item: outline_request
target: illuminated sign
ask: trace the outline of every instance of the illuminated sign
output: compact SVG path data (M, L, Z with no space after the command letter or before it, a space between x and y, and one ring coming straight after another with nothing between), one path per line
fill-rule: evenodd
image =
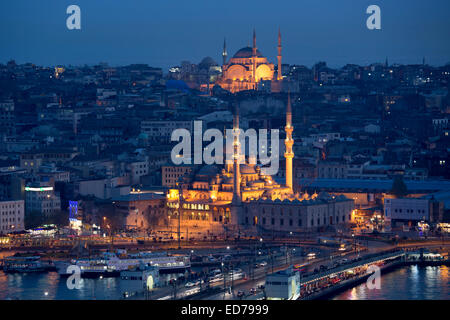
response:
M78 202L76 201L69 201L69 220L75 220L77 219L78 211Z
M78 219L78 201L69 201L69 224L71 228L77 230L81 230L82 222L82 221Z
M48 191L52 191L53 189L53 187L25 187L25 191L39 192Z

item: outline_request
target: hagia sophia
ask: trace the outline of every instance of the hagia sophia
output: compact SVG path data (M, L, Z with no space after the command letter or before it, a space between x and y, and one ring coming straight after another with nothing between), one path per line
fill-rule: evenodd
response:
M303 232L325 227L349 223L352 219L352 212L354 208L354 202L344 196L332 196L328 194L315 194L311 195L295 193L293 189L293 176L292 161L294 157L293 148L294 141L292 137L293 131L290 95L288 95L286 112L285 139L285 183L281 184L275 181L273 177L262 173L260 165L241 160L238 136L235 134L233 146L233 162L221 165L205 165L181 177L178 183L178 188L170 189L167 195L167 224L175 229L179 223L181 229L205 234L216 234L226 232L237 234L262 234L266 232ZM236 110L233 119L233 130L239 130L239 114Z

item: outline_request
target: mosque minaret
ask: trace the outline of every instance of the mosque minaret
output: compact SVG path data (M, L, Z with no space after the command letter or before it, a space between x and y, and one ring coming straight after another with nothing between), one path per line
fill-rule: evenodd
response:
M288 98L286 114L286 123L285 130L286 134L285 145L285 154L284 154L286 162L286 170L285 174L286 186L293 190L293 160L294 156L293 147L294 141L292 135L294 129L292 125L292 109L291 105L290 92L288 94Z
M282 52L281 37L281 32L279 28L278 35L278 48L277 46L278 52L277 58L278 62L277 79L278 81L282 80L282 55L281 50Z
M227 62L227 57L228 53L227 55L226 43L226 39L224 39L223 51L222 54L223 60L223 64L224 66Z
M293 179L293 161L294 155L293 148L294 142L293 138L292 109L290 92L288 92L286 109L285 140L285 149L284 156L286 163L284 184L277 182L275 177L264 174L261 166L242 155L239 122L239 115L238 104L235 105L233 120L233 139L232 160L224 165L205 165L195 168L188 174L181 177L180 190L169 190L167 197L167 206L168 210L167 225L170 228L174 227L178 217L176 213L179 209L181 220L181 228L195 233L239 235L244 234L263 234L269 232L303 231L316 230L320 227L349 223L352 219L352 212L354 208L354 201L343 196L333 196L324 193L311 195L295 193Z

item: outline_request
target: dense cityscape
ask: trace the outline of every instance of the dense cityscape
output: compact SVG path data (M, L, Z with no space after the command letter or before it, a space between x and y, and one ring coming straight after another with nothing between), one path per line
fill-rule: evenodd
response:
M389 58L365 64L347 63L338 67L321 60L307 66L302 56L287 64L284 31L276 26L276 39L266 44L268 32L248 29L249 44L231 52L230 42L237 46L235 39L222 39L220 52L195 61L185 60L164 68L156 63L118 64L103 62L92 64L45 64L16 58L0 62L0 300L217 300L252 301L250 314L269 315L270 300L449 300L450 192L450 62L439 66L418 55L416 64L399 63ZM211 316L222 311L188 303L176 314ZM80 7L68 6L67 32L81 30ZM380 8L372 4L367 10L367 30L381 30ZM231 308L232 315L244 314Z

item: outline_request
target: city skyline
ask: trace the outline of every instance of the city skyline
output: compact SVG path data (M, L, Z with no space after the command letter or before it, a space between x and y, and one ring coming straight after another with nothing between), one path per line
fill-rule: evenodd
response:
M274 4L263 1L242 4L230 1L223 10L217 3L150 3L142 1L133 4L99 1L93 3L81 0L77 2L81 9L81 30L67 30L66 25L68 1L26 4L22 1L2 4L2 16L0 39L3 48L0 59L3 63L13 58L19 63L31 62L42 65L92 65L103 61L113 66L135 63L144 63L166 69L186 59L196 64L207 55L220 63L223 38L227 39L229 55L251 42L250 31L255 28L258 35L258 49L272 61L276 61L278 27L283 35L284 63L310 66L319 61L327 61L331 67L339 67L351 63L363 65L385 61L386 56L391 63L408 64L421 64L424 56L429 65L443 65L450 62L450 45L443 40L448 37L449 23L444 16L450 5L444 1L435 1L433 6L425 5L418 1L377 2L381 9L382 30L368 30L366 26L366 9L372 2L362 1L355 4L349 1L332 2L327 0L320 3L285 1L279 5L279 18L268 9ZM283 10L289 5L290 11Z
M167 319L246 317L272 319L294 303L275 303L271 300L351 300L448 300L450 255L450 56L448 0L370 0L192 1L48 0L34 1L19 0L0 3L0 245L0 300L114 300L113 312L125 300L153 300Z

